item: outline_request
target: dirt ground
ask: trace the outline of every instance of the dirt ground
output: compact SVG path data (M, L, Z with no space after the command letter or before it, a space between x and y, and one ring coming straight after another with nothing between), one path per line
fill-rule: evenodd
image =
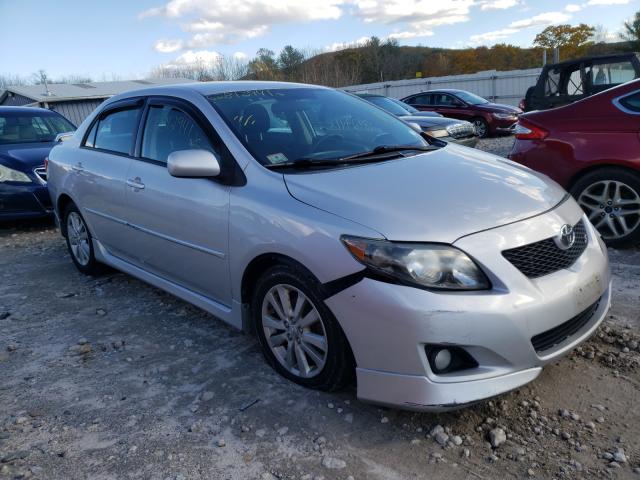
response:
M59 234L50 223L0 225L0 477L58 479L306 479L367 479L640 478L640 354L638 350L640 319L640 249L610 252L614 283L612 311L598 334L573 354L548 367L534 383L496 399L463 410L442 414L421 414L380 408L357 401L354 388L330 394L303 389L281 378L265 364L255 339L239 332L194 307L126 275L114 271L93 279L76 272ZM483 143L481 147L501 152L508 151L508 138ZM500 437L505 432L505 441L494 449L487 439Z

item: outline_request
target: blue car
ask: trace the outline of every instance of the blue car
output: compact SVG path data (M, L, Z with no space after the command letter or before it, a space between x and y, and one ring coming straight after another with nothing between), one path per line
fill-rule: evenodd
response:
M52 207L46 184L46 176L45 159L56 142L59 134L74 131L76 127L60 114L45 109L26 107L0 107L0 220L11 220L44 217L52 214Z

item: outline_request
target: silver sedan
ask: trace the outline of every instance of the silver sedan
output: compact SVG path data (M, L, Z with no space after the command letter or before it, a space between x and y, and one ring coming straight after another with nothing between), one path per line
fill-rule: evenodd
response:
M573 199L550 179L502 158L434 139L365 101L340 91L307 85L264 82L222 82L152 88L119 95L105 102L79 127L74 137L52 149L48 166L49 190L74 263L81 272L93 275L105 264L144 280L210 312L231 325L255 333L268 363L283 376L306 387L334 390L356 380L359 399L416 410L442 410L472 403L519 387L536 378L544 365L569 352L593 333L610 307L610 284L607 254L601 239Z

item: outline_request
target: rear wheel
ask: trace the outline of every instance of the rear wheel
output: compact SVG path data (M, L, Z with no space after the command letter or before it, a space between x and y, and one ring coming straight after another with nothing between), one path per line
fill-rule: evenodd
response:
M472 119L472 122L476 130L476 134L481 138L485 138L488 136L489 132L489 127L487 122L483 119L479 117Z
M89 275L94 275L100 273L101 269L101 265L95 259L91 233L84 219L78 209L74 204L69 204L65 210L63 216L66 235L66 241L69 252L76 267L83 273Z
M590 220L599 232L608 246L619 247L633 245L640 242L640 176L634 173L616 168L605 168L587 174L578 180L572 188L571 192Z
M323 301L318 281L306 272L289 265L280 265L268 270L257 283L252 300L252 313L257 335L268 363L283 376L303 386L323 390L336 390L348 384L353 378L354 364L351 352L344 334L337 321Z

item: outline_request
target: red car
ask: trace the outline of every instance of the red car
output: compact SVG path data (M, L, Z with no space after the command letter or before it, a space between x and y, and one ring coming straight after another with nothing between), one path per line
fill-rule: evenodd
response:
M550 110L532 112L521 115L515 133L516 141L508 158L549 176L569 191L576 199L607 244L616 247L640 243L640 80L635 80L567 106Z
M478 137L484 137L501 132L510 132L522 112L519 108L508 105L492 103L485 99L467 91L454 89L441 89L423 92L405 97L401 101L421 111L435 111L446 117L469 121L474 124Z

